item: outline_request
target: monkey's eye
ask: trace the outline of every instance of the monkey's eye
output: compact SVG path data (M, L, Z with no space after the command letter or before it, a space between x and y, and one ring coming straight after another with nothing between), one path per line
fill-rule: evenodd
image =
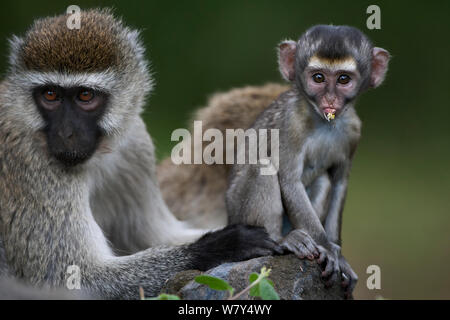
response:
M324 75L320 73L317 73L312 76L314 81L317 83L322 83L325 79Z
M78 99L82 101L83 102L88 102L92 100L94 96L94 93L90 90L81 90L78 95Z
M344 74L338 77L337 82L341 84L345 84L349 83L351 79L348 75Z
M46 90L43 93L44 98L48 101L56 101L58 97L56 91L54 91L50 89Z

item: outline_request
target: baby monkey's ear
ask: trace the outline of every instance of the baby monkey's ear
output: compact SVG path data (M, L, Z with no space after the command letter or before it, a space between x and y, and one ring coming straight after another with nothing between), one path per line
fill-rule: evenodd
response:
M295 78L295 57L297 45L296 41L289 40L285 40L279 44L278 49L278 55L279 69L284 79L288 81L293 81Z
M370 77L370 87L374 88L378 87L383 81L387 72L390 55L388 51L384 49L375 46L372 50L371 74Z

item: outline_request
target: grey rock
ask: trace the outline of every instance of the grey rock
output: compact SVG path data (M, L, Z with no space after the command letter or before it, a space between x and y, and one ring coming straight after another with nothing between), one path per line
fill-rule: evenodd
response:
M272 268L271 273L269 277L274 283L275 288L281 299L290 300L316 299L317 300L344 299L344 292L338 280L334 278L331 286L327 287L324 281L321 277L321 267L315 261L301 260L293 255L285 255L283 256L270 256L257 258L242 262L230 263L226 263L207 271L207 274L223 279L229 282L231 286L235 288L236 293L242 291L249 283L249 275L253 272L259 273L262 267ZM228 298L228 292L211 290L207 286L199 284L192 280L201 272L189 270L181 272L176 275L166 283L162 291L165 293L175 294L186 300L219 300ZM240 297L244 300L255 299L247 294Z

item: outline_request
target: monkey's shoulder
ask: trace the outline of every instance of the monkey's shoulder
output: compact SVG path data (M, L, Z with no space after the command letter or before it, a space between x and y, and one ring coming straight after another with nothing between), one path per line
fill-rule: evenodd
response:
M298 95L291 89L280 94L278 98L273 101L257 118L252 127L256 129L277 129L281 130L285 125L285 120L291 116L293 109L298 102Z

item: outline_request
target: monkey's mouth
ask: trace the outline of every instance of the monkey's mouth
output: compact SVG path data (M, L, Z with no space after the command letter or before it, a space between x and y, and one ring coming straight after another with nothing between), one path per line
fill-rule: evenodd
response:
M323 108L323 113L326 120L329 121L335 119L336 113L336 109L327 107L329 108Z
M64 152L54 153L55 158L67 167L72 167L85 162L90 157L90 153L84 152L68 151Z

